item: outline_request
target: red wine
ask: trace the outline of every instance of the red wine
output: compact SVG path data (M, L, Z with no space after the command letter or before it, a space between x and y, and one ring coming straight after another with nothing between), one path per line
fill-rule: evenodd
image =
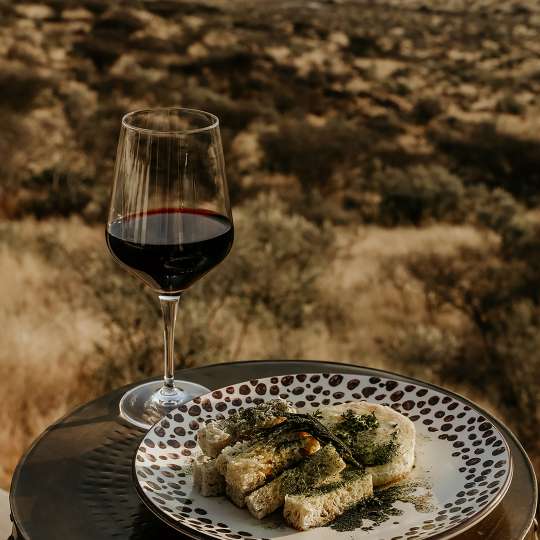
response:
M110 223L106 235L108 247L116 260L134 273L148 285L159 292L172 294L185 290L224 259L230 251L233 242L234 232L232 222L224 216L207 210L191 209L166 208L121 218Z

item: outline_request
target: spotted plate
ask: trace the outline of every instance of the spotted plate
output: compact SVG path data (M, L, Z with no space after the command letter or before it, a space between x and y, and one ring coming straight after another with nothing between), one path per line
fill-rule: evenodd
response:
M493 510L508 489L512 473L512 461L505 439L488 415L463 398L439 388L418 382L399 381L384 377L335 374L297 374L251 380L217 390L183 405L154 426L143 439L135 456L134 467L140 495L149 508L170 525L194 538L216 538L222 540L262 540L278 538L285 540L411 540L454 537L473 525ZM429 497L428 504L419 508L409 502L398 502L394 504L398 515L391 515L378 526L366 519L355 531L341 532L330 526L299 532L288 527L274 515L260 521L222 497L203 497L194 489L190 469L191 460L201 452L196 443L196 432L207 420L223 418L237 408L251 406L276 397L290 400L300 412L311 412L322 406L364 400L389 406L407 416L414 422L417 433L416 465L410 479L418 485L416 495Z

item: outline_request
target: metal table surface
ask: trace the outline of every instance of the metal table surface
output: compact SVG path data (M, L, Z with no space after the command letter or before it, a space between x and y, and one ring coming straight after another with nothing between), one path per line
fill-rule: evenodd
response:
M119 399L129 386L112 392L75 410L47 429L34 443L21 460L14 474L10 495L14 540L57 540L61 538L73 540L120 539L130 540L158 538L162 540L188 538L166 526L146 508L138 497L132 475L132 459L144 432L129 425L117 415ZM459 536L460 540L484 539L497 540L531 540L535 538L534 523L538 494L534 471L521 445L504 425L497 423L507 440L514 457L514 475L510 489L498 507L480 523ZM252 378L307 372L336 372L381 375L379 371L347 364L304 361L253 361L213 365L184 370L178 374L179 378L193 381L214 389ZM393 379L411 380L392 374Z

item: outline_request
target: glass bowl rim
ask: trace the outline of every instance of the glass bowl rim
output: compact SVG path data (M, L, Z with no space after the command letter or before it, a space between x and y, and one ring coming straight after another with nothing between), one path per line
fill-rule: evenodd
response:
M173 106L169 107L143 108L126 113L122 118L122 126L126 129L152 135L186 135L208 131L219 127L219 118L215 115L206 111L192 108L178 107ZM146 113L166 112L172 112L171 111L188 113L192 115L198 114L203 116L209 121L208 125L197 128L184 129L164 130L145 128L131 124L130 122L134 116Z

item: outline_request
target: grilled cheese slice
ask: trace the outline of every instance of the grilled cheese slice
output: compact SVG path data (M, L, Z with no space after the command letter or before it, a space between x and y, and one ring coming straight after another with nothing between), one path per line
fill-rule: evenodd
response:
M374 414L378 422L378 427L361 433L357 439L357 446L352 449L362 456L367 472L373 476L373 483L375 487L399 480L411 471L414 464L415 442L415 428L413 422L398 412L389 407L366 402L353 402L322 408L320 422L330 429L335 428L343 419L343 415L349 410L358 416ZM388 444L395 444L396 448L384 463L378 464L374 450Z
M329 478L343 470L347 466L330 443L314 454L307 458L296 467L285 471L279 476L267 484L248 495L245 502L251 514L260 520L283 505L286 494L293 492L304 486L317 486Z
M328 524L348 509L373 494L372 476L363 469L346 469L339 476L326 483L303 494L297 495L286 495L284 505L284 517L288 524L298 530L306 530L312 527L322 526Z

